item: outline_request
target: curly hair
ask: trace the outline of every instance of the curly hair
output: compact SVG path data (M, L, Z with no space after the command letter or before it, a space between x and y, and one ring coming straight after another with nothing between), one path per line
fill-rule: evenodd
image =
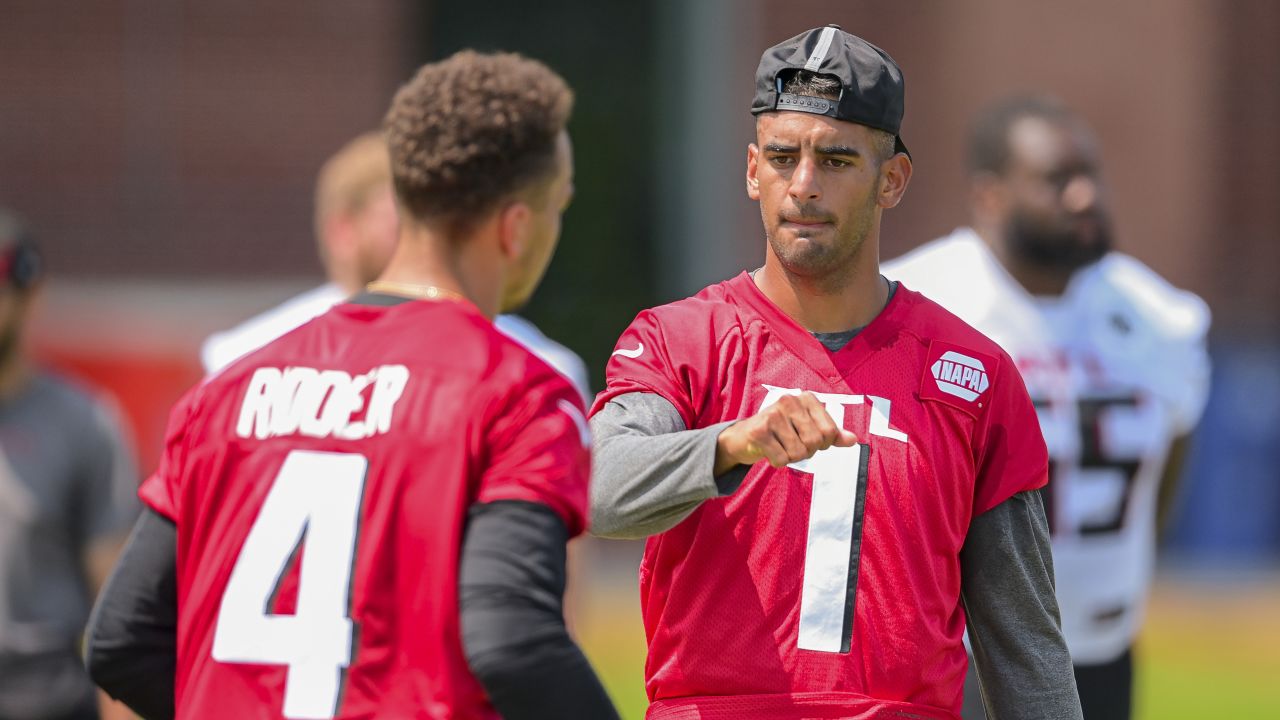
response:
M396 94L385 120L394 187L401 206L415 219L430 224L441 224L448 235L456 237L470 231L478 219L507 199L532 189L555 172L556 138L565 128L572 108L573 95L565 80L542 63L511 53L485 54L465 49L442 61L425 65Z

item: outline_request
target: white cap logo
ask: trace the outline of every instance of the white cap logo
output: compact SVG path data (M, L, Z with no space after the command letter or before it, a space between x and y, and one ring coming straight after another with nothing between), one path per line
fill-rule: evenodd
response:
M941 391L972 402L978 398L989 386L989 380L984 366L980 360L952 351L947 351L931 367L931 371Z

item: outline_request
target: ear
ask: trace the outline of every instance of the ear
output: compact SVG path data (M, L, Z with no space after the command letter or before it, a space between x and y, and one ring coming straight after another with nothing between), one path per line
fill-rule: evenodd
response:
M498 218L498 234L499 248L503 257L509 261L514 261L523 255L527 241L533 213L531 208L523 201L517 200L504 207L500 212Z
M1010 204L1008 188L999 176L993 173L984 171L976 173L972 176L969 191L969 197L971 212L977 224L984 224L993 219L1002 217L1006 215Z
M896 207L904 195L912 174L913 166L909 157L904 153L898 153L881 163L881 184L877 202L880 207L886 209Z
M760 199L759 183L757 173L758 169L759 151L759 147L754 143L749 143L747 150L746 189L749 198L756 201Z
M354 228L354 220L350 215L344 212L337 212L329 215L324 221L324 241L327 254L336 267L344 267L349 265L355 251Z

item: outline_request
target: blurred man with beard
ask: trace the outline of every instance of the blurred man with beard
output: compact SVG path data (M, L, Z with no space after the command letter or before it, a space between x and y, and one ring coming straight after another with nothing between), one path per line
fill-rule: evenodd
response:
M1200 298L1173 287L1136 259L1113 251L1111 229L1096 140L1083 122L1055 99L1021 96L990 107L976 122L970 144L972 228L962 228L883 266L885 274L931 297L999 343L1016 360L1035 404L1051 458L1051 480L1044 492L1051 527L1062 627L1072 654L1085 720L1125 719L1131 717L1134 643L1151 579L1157 530L1163 524L1189 435L1205 406L1209 378L1205 339L1210 314ZM965 719L984 717L974 682L966 687Z

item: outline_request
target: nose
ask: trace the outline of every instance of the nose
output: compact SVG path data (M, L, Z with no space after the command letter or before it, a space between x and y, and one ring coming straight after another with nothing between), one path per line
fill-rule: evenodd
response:
M811 159L802 157L798 161L790 179L788 190L789 196L798 201L807 201L819 199L821 195L821 189L818 181L815 163Z
M1081 174L1074 177L1067 183L1062 192L1062 202L1065 209L1073 214L1083 212L1092 208L1098 202L1099 189L1097 180L1087 175Z

